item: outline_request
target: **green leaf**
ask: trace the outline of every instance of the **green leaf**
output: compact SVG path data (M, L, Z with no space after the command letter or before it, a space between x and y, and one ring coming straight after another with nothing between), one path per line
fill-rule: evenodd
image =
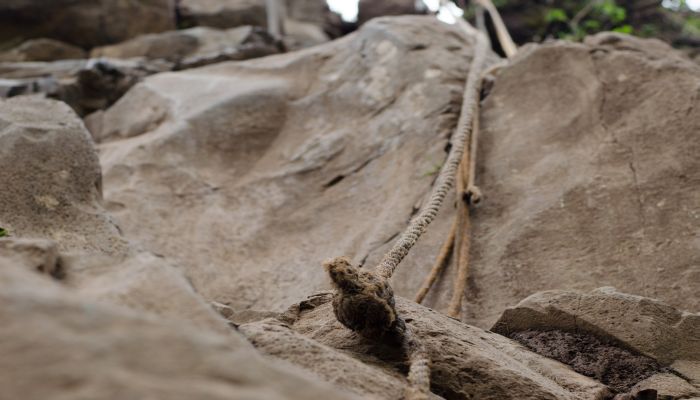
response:
M554 8L549 10L545 16L545 20L547 23L560 22L566 22L568 21L568 17L565 11L565 10L558 8Z
M9 235L8 231L5 229L1 227L0 228L0 237L4 237Z
M633 30L632 26L630 25L624 25L613 29L613 31L628 34L632 34Z
M587 20L583 22L583 27L588 31L592 32L599 31L601 27L601 23L599 21L595 20Z

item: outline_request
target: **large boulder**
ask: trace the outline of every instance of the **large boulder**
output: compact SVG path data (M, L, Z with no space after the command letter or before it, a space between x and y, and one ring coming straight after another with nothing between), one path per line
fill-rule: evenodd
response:
M39 61L54 61L66 59L82 59L86 57L86 52L80 48L57 40L41 38L39 39L31 39L24 42L18 46L0 53L0 62L16 62Z
M140 250L137 244L127 244L101 206L101 174L92 140L78 117L64 103L33 96L0 101L0 178L4 184L0 199L0 225L9 236L0 239L0 336L2 399L116 399L129 398L218 399L264 399L353 398L288 364L272 363L264 359L199 296L181 271L162 257Z
M328 284L320 263L327 257L347 254L357 262L375 254L401 230L431 187L435 165L444 161L444 150L456 120L473 40L455 28L428 17L406 17L376 20L357 33L334 42L294 53L152 76L134 88L104 114L97 133L105 176L106 205L128 237L184 266L196 289L209 300L231 306L235 311L280 311Z
M425 7L419 7L422 3L412 0L359 0L358 5L358 24L363 24L371 19L384 16L395 16L409 14L418 14L425 13L426 9Z
M118 254L125 252L125 244L113 222L104 212L100 203L102 196L102 182L101 169L91 137L81 121L65 103L34 96L0 100L0 182L4 183L0 194L0 226L8 230L12 236L39 237L58 241L60 250L68 250Z
M288 17L294 20L312 23L318 26L323 26L327 21L330 12L326 0L285 0L286 12Z
M700 396L700 314L680 311L660 301L639 296L624 294L608 287L583 293L579 292L556 290L540 292L528 297L515 306L507 309L491 330L509 336L526 331L545 331L556 330L566 332L587 333L608 342L620 344L672 368L682 376L697 384L697 388L691 392ZM663 382L678 380L667 374L647 382L648 386L663 386ZM683 386L683 383L669 385L664 389Z
M49 2L42 0L7 0L0 3L0 42L14 38L43 37L58 39L85 48L103 44L119 42L141 34L170 30L175 28L175 9L173 0L53 0Z
M181 24L188 26L206 26L224 29L246 25L260 26L265 27L267 24L267 18L265 0L179 0L178 5L179 19Z
M203 27L140 36L122 43L92 49L91 57L124 58L164 59L176 63L176 68L187 68L199 60L208 59L219 61L248 59L280 52L278 46L272 37L260 28L247 26L225 30L221 30Z
M17 267L9 260L0 258L0 351L3 355L0 359L1 399L84 399L103 400L160 398L177 399L212 399L357 399L287 364L270 362L256 353L242 337L234 332L218 333L206 329L95 301L69 291L48 279Z
M463 318L482 327L491 327L503 309L540 290L554 289L587 291L602 286L613 286L623 292L659 299L676 308L696 312L700 310L700 298L696 282L700 282L700 255L696 233L700 231L699 209L700 155L700 97L697 90L700 84L700 68L664 43L617 34L602 34L588 39L584 44L561 42L527 46L498 73L494 86L482 104L477 180L485 198L472 215L472 245L469 282ZM395 277L397 293L409 293L416 289L450 227L449 218L434 224ZM450 294L450 273L425 303L438 308L446 307Z
M155 73L173 69L173 63L162 60L131 59L127 60L111 59L91 59L87 60L66 60L51 62L14 62L0 63L0 97L11 97L30 94L42 94L66 102L81 116L96 110L107 108L144 77Z
M445 399L559 399L600 399L609 398L610 391L603 385L576 373L564 365L531 352L507 338L460 322L406 300L397 298L397 311L404 317L415 336L425 347L431 362L431 391ZM242 325L239 330L262 352L298 365L341 387L355 392L364 398L389 399L401 398L405 385L406 357L392 345L370 342L346 328L337 321L332 309L331 295L315 296L293 307L278 319L268 319Z

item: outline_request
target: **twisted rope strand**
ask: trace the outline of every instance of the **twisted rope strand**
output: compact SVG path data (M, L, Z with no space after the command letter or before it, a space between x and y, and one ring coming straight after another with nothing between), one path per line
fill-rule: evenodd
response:
M422 209L417 217L413 219L389 252L384 257L376 269L377 274L384 279L390 279L398 265L405 257L436 216L447 194L454 184L456 175L471 129L475 106L478 100L479 94L478 90L481 72L485 62L488 47L485 37L479 32L475 32L476 43L474 57L471 64L465 87L459 120L453 137L451 150L441 170L428 202ZM469 32L474 31L472 27Z

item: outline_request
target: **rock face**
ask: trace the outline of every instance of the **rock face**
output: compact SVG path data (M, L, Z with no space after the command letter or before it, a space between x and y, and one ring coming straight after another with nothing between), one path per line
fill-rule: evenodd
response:
M141 36L126 42L94 49L90 60L64 60L53 62L0 62L0 97L11 97L24 94L41 93L66 102L82 116L103 109L111 105L129 89L148 75L175 69L185 69L223 61L253 58L280 52L280 48L274 39L260 28L242 27L225 31L201 28Z
M608 397L609 391L602 385L575 373L556 362L533 354L514 342L493 333L467 325L406 300L397 298L397 309L426 348L432 363L431 391L446 399L602 399ZM263 352L299 365L344 388L354 391L365 398L377 398L392 399L401 398L407 366L403 355L397 353L395 346L379 344L367 341L341 325L333 315L330 295L320 295L295 306L278 321L270 319L243 325L239 329L259 349Z
M82 123L68 106L60 102L32 96L0 100L0 181L5 189L0 192L0 225L14 236L49 238L58 242L60 250L76 250L115 254L123 251L124 244L118 233L117 228L104 213L100 203L102 195L102 179L100 165L90 136Z
M224 29L246 25L261 26L266 26L266 15L265 0L180 0L178 7L181 24L188 26L206 26Z
M220 30L203 27L140 36L131 40L114 45L97 48L91 52L91 57L124 58L131 58L162 59L175 63L174 69L182 69L230 60L240 60L259 57L280 52L279 47L273 38L259 27L246 26L227 30Z
M699 102L700 68L658 40L637 39L617 34L602 34L588 39L585 44L557 43L524 47L513 61L499 73L490 94L483 103L477 181L486 198L473 214L470 277L464 316L466 320L484 327L492 326L504 308L537 291L548 289L590 290L602 286L613 286L624 292L659 299L679 309L699 311L700 301L696 282L700 282L700 257L696 232L700 231L700 191L696 190L700 182ZM417 287L427 266L413 267L405 266L396 275L397 293L410 293ZM429 248L436 249L449 230L449 219L431 227L440 239L433 242L431 234L414 251L419 255ZM449 289L432 296L426 304L441 308L447 305ZM429 265L430 260L413 256Z
M10 97L38 93L67 102L78 114L83 115L110 106L130 88L147 75L173 69L173 64L163 60L151 61L140 59L121 60L115 59L91 59L89 60L65 60L47 63L34 62L24 63L0 63L0 97Z
M418 9L417 4L420 4L413 0L360 0L358 4L358 24L362 24L373 18L385 16L395 16L409 14L419 14L424 12L425 10Z
M42 0L8 0L0 4L0 42L17 37L44 37L57 39L86 48L103 44L119 42L141 34L170 30L175 28L175 12L173 0L53 0L49 2Z
M3 322L0 332L0 357L2 399L111 399L136 398L201 399L352 399L356 398L317 381L313 376L297 373L279 363L273 364L262 358L236 333L218 334L181 323L170 322L157 317L123 308L92 302L30 272L18 268L6 259L0 259L0 318Z
M537 293L525 299L516 306L506 309L492 330L507 335L528 330L542 331L555 330L570 332L586 333L611 342L620 344L672 368L698 385L695 394L700 394L700 314L682 312L660 301L617 292L614 288L602 288L585 293L556 290ZM656 378L656 381L666 381L667 379ZM679 387L675 384L667 387Z
M320 262L331 256L348 255L357 263L390 241L402 228L431 185L433 167L444 159L444 148L456 120L463 83L470 56L467 39L457 29L423 16L376 20L355 35L301 52L153 76L134 88L103 115L100 131L94 133L99 142L106 183L106 205L129 237L185 266L198 291L207 298L243 311L279 311L328 284Z
M209 399L260 399L357 398L327 385L289 365L270 362L260 357L241 335L232 330L193 290L182 273L164 260L126 243L100 206L101 178L97 155L89 135L76 115L63 103L33 96L0 101L0 178L4 185L1 194L0 224L11 236L0 239L0 336L2 399L111 399L136 398Z
M51 39L31 39L14 48L4 52L0 53L0 62L16 62L39 61L54 61L66 59L80 59L85 58L86 54L84 50L78 47L59 41Z
M157 55L152 59L0 63L0 87L54 88L53 97L74 86L111 94L106 88L132 89L108 109L86 118L93 136L67 104L35 95L0 100L0 348L0 399L120 399L124 398L225 399L398 399L406 388L406 356L394 345L367 342L335 321L327 293L306 298L329 284L321 260L344 255L368 268L375 265L426 198L456 122L474 38L429 17L376 18L350 37L297 52L173 72L201 50L175 34L145 38L108 51ZM580 44L557 43L525 48L484 92L478 181L487 197L473 215L473 250L466 318L483 326L471 326L397 297L397 310L424 345L432 361L432 399L610 399L610 388L497 333L485 331L505 307L544 287L588 289L601 283L618 285L628 296L608 289L573 294L567 291L540 293L507 310L494 330L518 338L542 354L552 342L561 347L547 353L580 369L591 354L566 350L566 343L579 343L621 357L612 364L626 380L609 380L618 390L689 398L698 395L698 316L675 308L698 308L697 279L698 184L699 68L657 42L603 34ZM449 200L433 226L399 268L392 284L397 295L413 296L449 229L454 208ZM427 301L438 308L445 306L454 272L450 268ZM148 46L162 40L178 57ZM107 107L107 103L78 103L83 111ZM131 82L119 69L145 71ZM645 369L627 374L631 358ZM18 7L29 0L11 0L0 7ZM663 302L637 296L649 293L662 298Z

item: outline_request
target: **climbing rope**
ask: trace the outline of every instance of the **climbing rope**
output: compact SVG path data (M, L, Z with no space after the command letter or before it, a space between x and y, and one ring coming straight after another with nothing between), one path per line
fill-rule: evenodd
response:
M479 82L486 58L488 47L486 38L480 33L469 27L469 33L474 33L476 43L473 58L465 86L460 115L456 129L452 139L452 148L439 174L432 192L426 205L412 221L380 263L376 268L376 274L385 279L390 279L398 265L405 257L436 216L447 194L454 185L456 175L470 134L474 112L479 96Z
M475 185L476 152L478 135L478 106L483 70L490 45L486 34L475 30L460 17L453 14L459 27L475 39L474 53L465 85L459 119L452 138L452 147L436 181L428 201L372 272L351 265L349 260L343 257L328 260L323 264L336 290L333 299L333 310L338 322L369 340L399 343L409 361L408 386L405 395L406 400L426 400L430 392L430 360L424 346L396 311L393 290L389 282L397 267L434 219L448 193L457 181L458 213L447 240L442 246L439 257L416 297L417 302L422 301L428 291L448 262L450 253L455 252L459 267L449 308L449 315L458 315L468 276L468 261L470 246L470 225L469 206L478 202L481 196L479 189ZM498 14L490 0L479 0L481 4L492 14ZM514 46L505 45L503 49L516 51Z
M398 341L406 354L409 362L408 386L405 398L411 400L427 399L430 392L430 359L422 344L414 334L411 329L396 312L394 296L389 281L399 264L405 257L436 216L446 196L453 186L462 160L465 156L466 149L479 96L481 72L484 68L489 45L486 37L462 21L461 27L475 39L474 54L466 81L458 123L452 138L452 147L437 179L428 201L377 266L374 271L366 271L353 266L344 258L337 258L326 261L323 266L329 274L336 292L333 298L333 309L336 317L343 325L369 339L377 341ZM469 173L464 171L459 173L462 182Z
M456 191L458 209L450 232L430 272L416 294L416 302L421 303L439 275L449 263L450 255L454 253L457 266L457 271L453 286L452 294L448 307L447 314L454 318L459 318L461 311L461 306L468 280L469 272L469 254L471 246L471 207L479 202L481 198L481 192L475 184L476 158L479 130L478 105L477 101L475 113L477 117L473 119L473 124L469 150L465 152L460 164ZM518 51L496 8L490 0L476 0L482 6L477 9L477 21L480 31L486 35L486 30L483 18L484 9L488 10L494 22L500 44L509 59ZM499 64L484 72L480 82L496 69L500 68L503 64Z

